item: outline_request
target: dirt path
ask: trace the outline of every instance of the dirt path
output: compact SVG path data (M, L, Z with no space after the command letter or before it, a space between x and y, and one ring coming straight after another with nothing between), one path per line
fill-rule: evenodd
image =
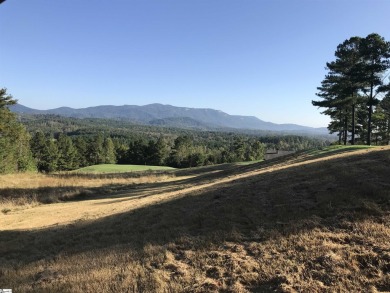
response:
M383 147L356 151L338 154L323 158L305 158L302 156L268 166L256 165L259 168L253 168L238 174L222 172L218 173L213 173L213 179L208 178L205 174L198 175L199 179L193 178L189 180L176 181L171 184L166 184L159 187L155 185L145 185L138 189L131 188L127 191L102 198L97 198L86 200L43 205L22 209L16 209L6 214L0 213L0 230L15 230L38 229L52 226L65 225L78 221L90 220L100 218L127 211L133 210L153 204L171 200L194 192L210 188L214 186L239 180L265 173L284 169L288 168L337 158L346 157L378 151L385 149L390 149L390 147Z

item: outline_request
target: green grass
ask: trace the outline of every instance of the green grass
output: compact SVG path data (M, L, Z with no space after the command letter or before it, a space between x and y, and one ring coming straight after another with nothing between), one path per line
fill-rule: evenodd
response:
M325 147L321 149L315 149L306 151L305 153L308 155L314 156L327 154L328 153L341 152L345 152L357 150L367 149L376 147L377 146L357 145L346 145L348 146L340 145L334 145L326 147Z
M265 160L255 160L253 161L246 161L233 163L233 164L241 166L246 165L248 165L264 161Z
M76 170L72 172L79 173L121 173L125 172L144 171L157 171L174 170L175 168L163 166L159 166L139 165L128 165L108 164L101 164L99 165L95 165L86 167Z

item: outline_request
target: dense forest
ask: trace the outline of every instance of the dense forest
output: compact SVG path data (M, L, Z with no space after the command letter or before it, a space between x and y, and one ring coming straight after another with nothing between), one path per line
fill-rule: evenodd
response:
M20 121L26 125L32 135L31 144L32 153L37 162L38 170L42 171L69 170L90 165L108 163L158 165L165 165L180 168L243 161L250 161L263 159L266 148L277 148L283 150L300 150L327 145L329 141L322 138L313 138L289 135L282 136L273 134L265 135L244 134L236 132L224 132L189 130L172 128L138 125L125 121L98 119L78 119L49 115L19 116ZM66 158L67 166L62 163L62 158ZM46 151L46 155L40 153Z
M282 150L300 150L328 145L330 141L323 137L314 138L292 135L284 135L275 133L259 131L251 131L246 133L235 131L203 131L164 127L137 125L127 121L100 119L80 119L63 117L51 115L15 115L9 111L8 106L17 103L3 88L0 99L1 115L1 167L0 172L4 173L31 170L37 170L43 172L65 171L96 164L114 163L123 164L164 165L181 168L241 161L250 161L263 159L265 150L269 148L276 148Z
M336 60L326 63L327 74L322 82L317 94L321 99L317 101L311 101L314 106L325 108L323 113L332 117L328 129L333 133L337 133L339 137L339 143L348 144L390 144L390 85L389 81L390 71L390 43L377 34L371 34L364 38L353 37L345 41L337 47L335 54Z

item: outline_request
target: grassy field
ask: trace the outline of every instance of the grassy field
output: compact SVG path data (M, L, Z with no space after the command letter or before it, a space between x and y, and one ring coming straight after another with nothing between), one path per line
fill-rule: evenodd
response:
M168 182L175 180L175 175L169 172L148 172L106 173L63 173L44 175L46 174L31 173L12 175L0 175L0 208L7 210L13 207L20 209L24 206L34 206L40 204L46 204L64 201L88 199L91 196L95 196L101 194L113 194L122 190L126 190L133 186L139 186L143 184L149 184L163 181Z
M107 164L102 164L100 165L95 165L86 167L73 171L75 173L116 173L140 171L155 171L174 170L175 168L163 166L159 166L137 165L129 165Z
M256 160L254 161L248 161L238 162L234 164L237 165L242 165L240 166L244 165L248 165L261 162L264 160Z
M390 290L390 147L356 149L344 148L297 154L244 166L225 165L174 171L175 176L158 177L140 182L131 181L142 179L128 177L104 178L96 194L94 188L84 197L69 201L29 206L9 207L10 211L0 214L0 286L19 292L386 292ZM22 179L8 175L5 179L0 177L1 191L21 188L13 182ZM29 184L26 177L23 184L31 190L42 188L33 177ZM110 182L111 179L124 180L119 183ZM91 178L89 184L103 174ZM71 177L62 179L64 185Z
M331 146L325 147L321 149L317 149L309 150L304 152L305 154L313 156L324 155L329 155L329 153L334 153L352 151L368 149L374 148L377 146L357 145L345 145L347 146L341 145L335 145Z

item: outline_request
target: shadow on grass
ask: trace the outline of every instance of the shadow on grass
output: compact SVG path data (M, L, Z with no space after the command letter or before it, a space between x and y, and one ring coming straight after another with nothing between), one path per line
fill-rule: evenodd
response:
M303 151L299 153L299 154L303 155L301 159L301 160L305 160L309 157L313 159L322 158L333 155L352 152L359 150L369 149L374 147L370 146L366 146L358 145L356 146L346 146L348 147L343 146L329 147L322 149L311 151Z
M140 252L148 244L166 245L184 238L189 239L192 245L200 249L207 249L208 245L218 245L227 240L234 241L264 241L276 234L285 235L319 227L335 230L343 224L343 220L356 221L380 215L390 210L390 184L388 180L390 173L390 151L362 154L357 161L354 156L295 167L263 174L211 187L171 201L95 220L81 221L62 227L40 229L29 231L0 231L0 262L3 267L11 267L16 263L25 264L43 259L50 259L59 254L71 254L125 246ZM374 171L376 176L370 176Z
M80 186L63 186L30 188L4 188L0 189L0 200L14 199L13 200L23 199L28 202L31 201L36 201L40 203L47 204L66 201L77 201L92 200L106 198L124 198L124 200L134 197L142 198L143 197L181 190L196 185L205 184L211 182L216 179L236 173L242 172L242 168L238 168L232 165L224 166L219 166L207 167L200 169L186 169L177 174L175 180L150 183L114 183L96 187ZM150 174L145 174L134 177L133 174L97 174L85 175L85 179L98 179L137 178L148 177ZM66 174L51 175L49 176L61 177L67 179L77 178L79 175Z
M71 179L75 178L96 179L117 179L138 178L145 177L153 175L155 176L170 175L175 171L173 170L149 170L145 171L132 171L126 172L108 173L110 172L104 173L95 173L71 172L55 173L47 175L48 176L56 178L60 178Z
M289 158L277 158L269 161L245 165L225 164L202 167L182 169L182 170L166 172L137 172L113 174L80 174L64 173L47 175L57 178L72 179L84 178L89 180L100 179L127 179L148 177L152 175L158 176L171 175L176 178L176 180L151 183L118 183L107 184L98 187L78 186L64 186L29 188L4 188L0 189L0 200L4 200L11 199L22 202L31 202L36 201L40 203L47 204L66 201L73 201L90 200L106 198L120 198L129 199L135 196L139 198L154 195L181 190L190 187L209 183L217 179L267 167L280 161L284 161Z
M136 196L142 195L142 197L180 190L195 185L205 184L211 182L216 179L235 175L272 166L276 164L285 163L289 163L292 161L301 162L315 158L329 155L328 153L317 155L301 156L302 152L255 163L240 165L233 163L191 168L181 169L170 171L152 171L138 172L116 173L89 174L79 173L66 173L50 174L46 176L68 180L84 178L87 180L112 179L122 179L145 178L152 176L160 177L165 175L179 178L180 179L168 182L147 183L107 184L98 187L72 186L38 187L40 188L4 188L0 189L0 200L13 199L22 203L36 201L40 203L47 204L64 201L73 201L88 200L100 198L129 198ZM351 150L339 150L340 153L344 151L352 151ZM191 177L181 179L179 177Z

